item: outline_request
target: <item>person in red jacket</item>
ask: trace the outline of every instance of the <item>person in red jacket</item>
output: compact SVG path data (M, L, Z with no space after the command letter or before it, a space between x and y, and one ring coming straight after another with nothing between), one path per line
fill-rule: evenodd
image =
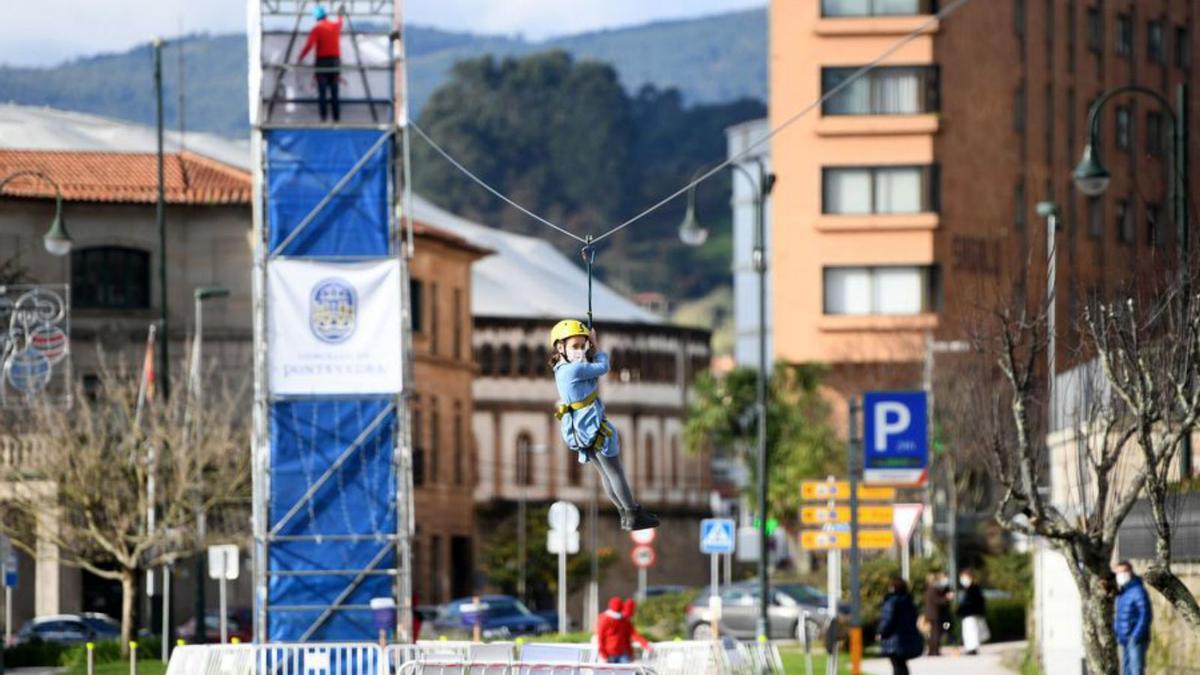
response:
M339 16L335 19L329 17L325 8L319 4L313 11L316 24L310 32L307 40L299 55L299 60L303 61L309 51L315 50L316 80L318 91L318 101L320 120L325 121L327 117L327 97L335 124L340 119L339 96L340 39L343 22L344 7L339 10Z
M628 661L622 660L625 656L621 650L624 631L621 612L622 600L615 596L610 598L608 608L598 616L596 623L596 645L598 660L602 662L613 663L623 663Z
M631 663L633 659L633 653L632 642L635 641L642 646L645 653L649 653L652 649L650 642L638 632L633 623L633 619L636 609L636 602L630 597L624 601L621 612L621 622L622 626L620 652L624 659L621 663Z

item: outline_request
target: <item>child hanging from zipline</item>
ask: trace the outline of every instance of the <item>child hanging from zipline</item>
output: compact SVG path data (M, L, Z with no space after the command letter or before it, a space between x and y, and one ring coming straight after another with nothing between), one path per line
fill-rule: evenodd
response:
M567 447L578 454L579 463L593 463L599 472L605 493L620 513L620 527L624 530L638 530L656 528L660 521L655 515L643 509L635 500L623 470L619 455L620 445L616 430L606 419L604 406L598 397L599 378L609 372L609 356L597 349L595 332L578 320L568 319L558 322L552 329L550 339L553 355L551 361L560 401L556 416L561 422L561 431Z

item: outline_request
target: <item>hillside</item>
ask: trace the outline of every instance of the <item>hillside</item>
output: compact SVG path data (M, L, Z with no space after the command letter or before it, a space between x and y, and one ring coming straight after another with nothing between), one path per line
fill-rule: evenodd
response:
M604 60L614 66L625 89L633 94L644 85L679 89L687 102L722 103L745 97L766 99L766 10L752 10L686 20L658 22L637 27L591 32L539 42L492 35L479 35L412 26L407 29L413 111L419 112L432 92L448 78L450 68L458 61L486 54L515 56L553 49L563 49L578 59ZM0 67L0 99L30 105L44 105L149 123L154 121L152 50L147 44L125 52L92 56L48 68ZM185 67L185 125L190 129L234 135L246 133L246 47L244 35L192 35L168 44L164 51L165 115L171 127L178 126L179 94L179 52L182 44Z

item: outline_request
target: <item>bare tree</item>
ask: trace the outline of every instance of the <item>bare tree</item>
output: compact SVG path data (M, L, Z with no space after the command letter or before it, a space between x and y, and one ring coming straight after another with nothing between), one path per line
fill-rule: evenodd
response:
M1043 361L1048 345L1045 308L1015 303L989 313L975 339L977 354L969 377L960 378L952 415L956 434L984 460L1001 491L995 519L1010 531L1043 538L1066 559L1081 598L1085 653L1089 672L1116 674L1118 662L1112 612L1117 588L1110 568L1120 527L1139 500L1148 500L1157 534L1156 556L1146 578L1191 626L1200 631L1196 600L1171 570L1171 481L1177 478L1178 454L1184 438L1194 432L1200 415L1200 387L1193 387L1200 358L1200 302L1190 301L1174 286L1140 305L1128 295L1113 303L1094 301L1075 320L1079 340L1069 349L1074 367L1056 379L1057 393L1052 394Z
M244 416L238 412L236 395L211 396L202 403L189 398L182 385L165 401L148 401L138 413L138 377L103 367L97 387L79 388L72 408L39 407L25 418L12 420L3 431L27 451L0 468L0 476L8 487L0 528L21 549L33 556L39 540L55 545L64 564L76 566L102 578L122 583L121 648L126 649L131 635L137 573L196 552L206 544L195 535L196 510L214 511L245 501L249 479L248 433ZM157 527L150 531L146 516L151 500L147 479L154 474Z

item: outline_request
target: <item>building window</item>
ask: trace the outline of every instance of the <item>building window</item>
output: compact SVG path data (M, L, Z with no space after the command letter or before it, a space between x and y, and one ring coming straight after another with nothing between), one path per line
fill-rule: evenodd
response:
M465 481L465 461L467 454L467 448L465 447L464 424L461 401L454 401L454 408L453 429L454 459L453 468L455 485L463 485Z
M825 267L824 272L824 314L829 315L914 315L934 310L936 294L936 268L923 266L890 266L886 267Z
M483 344L478 351L478 358L480 371L481 375L487 376L494 374L495 362L495 351L491 344Z
M1014 22L1014 32L1018 37L1023 39L1026 31L1027 13L1026 0L1014 0L1014 8L1013 12Z
M1044 21L1044 40L1047 46L1047 64L1053 64L1053 47L1055 35L1055 23L1054 4L1055 0L1044 0L1044 9L1043 13Z
M1132 21L1129 15L1122 14L1117 16L1116 39L1115 47L1117 55L1128 57L1132 55L1133 51L1133 32Z
M97 247L71 252L71 302L75 308L118 309L149 309L150 287L149 253L143 250L120 247Z
M1089 197L1086 202L1087 206L1088 232L1089 236L1094 239L1100 239L1103 237L1104 223L1104 202L1098 197Z
M1024 181L1020 181L1015 185L1013 202L1014 208L1013 220L1014 226L1018 229L1024 229L1027 223L1027 199Z
M512 374L513 357L512 348L508 345L503 345L498 349L497 370L497 374L501 376L508 376Z
M1103 52L1103 27L1102 16L1100 12L1097 8L1087 8L1086 15L1087 45L1089 50L1098 54Z
M516 481L518 485L525 486L529 486L533 485L532 473L533 463L533 443L531 435L526 432L521 432L517 437L515 444L516 459L515 457L517 470L516 475Z
M936 210L936 170L927 166L903 166L898 167L826 167L822 171L823 189L823 212L827 214L896 214L930 212Z
M679 441L678 436L672 435L670 441L670 460L671 464L670 475L671 486L677 488L682 487L680 481L680 465L681 459L679 449Z
M1076 59L1076 35L1077 29L1076 6L1075 0L1068 0L1066 11L1066 33L1067 65L1068 71L1073 73L1075 69Z
M531 353L527 345L522 344L517 348L516 355L516 371L518 376L527 376L532 374L532 361Z
M464 317L463 296L463 290L460 288L453 288L453 345L452 350L454 359L462 359Z
M653 437L647 436L644 440L643 452L645 456L645 486L654 486L656 482L655 471L655 445Z
M1147 25L1147 57L1151 63L1161 64L1165 64L1164 26L1161 21L1150 21Z
M1133 210L1131 206L1131 202L1127 199L1119 199L1116 203L1116 225L1119 241L1126 243L1132 243L1134 240L1134 225Z
M412 401L412 426L413 464L412 469L414 486L422 486L425 481L425 438L424 434L423 413L418 407L420 398L414 397Z
M935 0L822 0L821 8L823 17L882 16L896 16L925 14L932 13L936 6Z
M883 66L867 72L853 81L848 78L859 69L855 67L828 67L822 69L822 94L828 93L839 87L838 91L823 102L822 113L828 115L896 115L938 112L938 71L936 66Z
M423 306L423 284L421 280L414 278L410 278L409 301L410 305L409 309L410 313L410 327L413 333L421 333L424 329Z
M577 487L582 484L582 468L584 465L580 463L575 453L569 453L566 460L567 468L567 478L569 486Z
M1191 51L1190 34L1188 28L1179 25L1175 30L1175 65L1182 69L1190 69L1191 63Z
M430 334L429 349L430 353L435 355L438 353L439 331L438 290L438 283L431 283L429 291L430 325Z
M430 474L429 479L432 484L436 484L439 482L440 448L440 414L438 408L438 399L435 397L431 397L429 407L430 411L429 454L429 464Z
M1054 129L1055 125L1054 104L1053 88L1048 84L1045 89L1044 98L1044 111L1043 138L1045 163L1049 166L1053 166L1054 162Z
M1148 203L1145 205L1147 229L1147 244L1153 246L1161 248L1166 245L1166 225L1162 220L1161 215L1162 211L1160 205L1156 203Z
M549 367L549 352L545 345L538 345L536 352L535 366L539 369Z
M443 558L441 542L441 538L438 534L431 537L430 552L430 585L431 595L428 601L435 604L442 602L442 586Z
M1118 106L1115 117L1116 125L1116 144L1119 149L1129 150L1131 146L1132 128L1131 109L1127 106Z
M1146 124L1146 145L1148 154L1159 156L1164 154L1165 144L1163 117L1162 112L1152 111L1147 113Z
M1018 87L1014 96L1013 122L1014 130L1023 133L1026 127L1026 95L1024 81Z

